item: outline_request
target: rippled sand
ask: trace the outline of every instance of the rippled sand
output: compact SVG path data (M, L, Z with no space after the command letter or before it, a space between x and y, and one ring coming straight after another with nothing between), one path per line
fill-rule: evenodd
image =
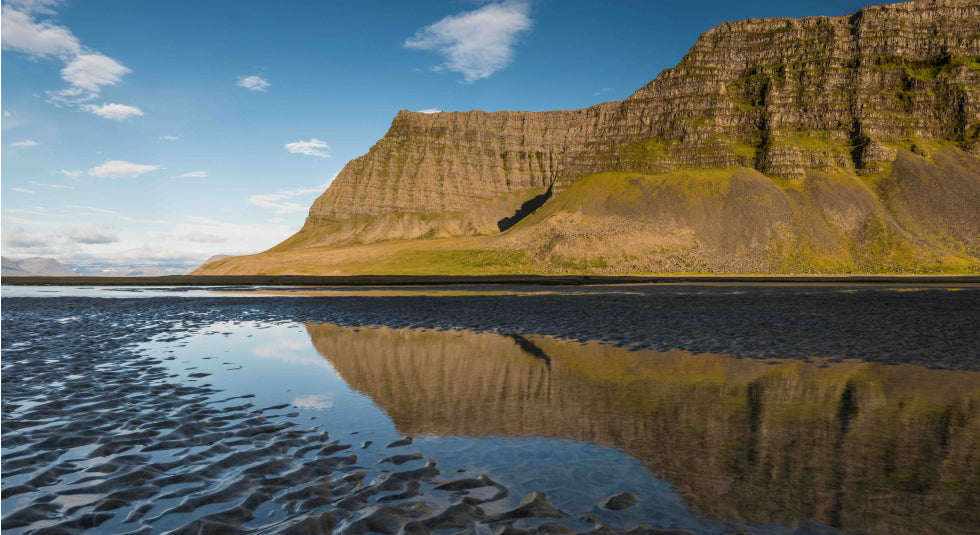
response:
M31 298L3 300L2 414L3 530L8 533L73 533L88 529L104 533L230 533L405 532L532 529L545 532L607 529L598 518L580 518L533 491L512 497L510 487L489 476L431 462L410 439L374 444L298 419L295 405L257 405L253 397L223 393L203 367L174 368L186 337L219 322L329 322L345 326L382 325L399 328L466 328L478 331L551 335L561 339L602 339L620 345L766 357L820 357L832 361L849 358L979 370L977 333L971 328L978 313L978 291L942 292L834 291L784 288L759 291L675 288L652 294L608 296L554 295L473 296L310 299L304 298L159 298L155 299ZM149 355L147 345L166 344L175 352ZM374 451L391 452L375 459Z

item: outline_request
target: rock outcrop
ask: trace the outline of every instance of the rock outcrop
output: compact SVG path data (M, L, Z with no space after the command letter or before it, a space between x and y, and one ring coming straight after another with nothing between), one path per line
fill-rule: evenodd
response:
M609 255L640 260L628 264L636 270L787 271L804 267L804 271L865 271L881 260L883 269L946 270L951 260L956 269L980 269L980 223L976 209L980 188L980 0L921 0L864 9L850 16L758 19L723 24L704 33L681 62L626 99L576 111L508 112L398 113L388 133L365 155L350 162L314 204L303 230L267 253L356 246L384 241L501 234L528 234L526 216L543 205L546 213L577 181L603 173L631 173L647 177L694 169L725 180L752 172L767 200L763 212L776 218L765 222L747 213L761 198L732 196L704 209L743 216L766 228L732 248L687 224L691 214L667 212L620 218L626 228L654 234L673 225L673 244L695 252L696 261L658 261L662 243L637 253L624 246ZM618 270L608 263L554 262L553 246L569 235L611 235L611 229L595 229L585 220L561 230L556 241L490 240L476 249L520 248L533 271ZM266 271L272 258L265 255L262 268L234 259L210 264L207 273ZM855 251L873 242L878 249L894 247L902 262L887 251L865 261L853 261ZM825 236L800 245L798 237L814 223L829 227ZM831 203L830 211L808 212L816 204ZM588 239L568 250L588 250ZM663 190L643 190L640 195L659 195ZM833 256L848 249L844 261ZM663 205L651 197L645 205Z

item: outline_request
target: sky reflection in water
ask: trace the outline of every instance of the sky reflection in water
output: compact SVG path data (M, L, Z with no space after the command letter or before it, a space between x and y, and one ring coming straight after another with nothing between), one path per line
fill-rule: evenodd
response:
M718 531L730 522L760 533L831 526L857 532L960 531L976 524L969 502L976 499L980 442L980 377L978 373L875 364L753 360L673 352L632 351L594 343L580 344L541 337L448 331L346 328L329 325L276 325L218 324L205 333L177 342L179 358L167 364L186 373L210 373L198 380L210 382L230 395L256 394L261 404L291 403L301 426L320 425L334 435L350 433L348 441L371 442L359 456L363 463L377 462L388 453L381 446L405 434L416 437L415 447L443 469L465 469L470 475L485 474L511 489L509 498L483 506L490 512L511 508L532 491L547 492L550 503L575 515L592 514L621 528L642 522L655 528ZM617 513L597 506L604 498L622 490L637 494L641 504ZM149 351L174 351L154 342Z

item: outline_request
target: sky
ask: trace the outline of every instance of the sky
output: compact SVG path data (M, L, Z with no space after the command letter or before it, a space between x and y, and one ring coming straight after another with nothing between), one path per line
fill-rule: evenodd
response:
M213 254L250 254L270 248L302 227L310 205L348 161L366 152L384 134L398 110L428 111L577 109L605 101L623 99L678 62L702 32L724 21L777 16L846 15L872 3L852 0L765 0L607 1L576 0L432 1L250 1L12 0L2 4L0 83L2 255L9 258L49 256L85 272L113 273L134 267L157 266L185 272Z

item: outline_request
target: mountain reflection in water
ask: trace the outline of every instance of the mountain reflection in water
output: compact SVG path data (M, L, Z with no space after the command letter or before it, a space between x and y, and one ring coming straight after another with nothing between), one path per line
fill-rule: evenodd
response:
M980 527L980 373L854 362L761 361L681 352L633 351L596 343L581 344L534 336L479 334L470 332L343 328L331 325L305 325L315 347L351 387L368 395L390 416L400 432L410 435L540 437L582 440L623 450L672 483L695 509L722 519L759 524L793 525L805 521L860 533L959 533Z

